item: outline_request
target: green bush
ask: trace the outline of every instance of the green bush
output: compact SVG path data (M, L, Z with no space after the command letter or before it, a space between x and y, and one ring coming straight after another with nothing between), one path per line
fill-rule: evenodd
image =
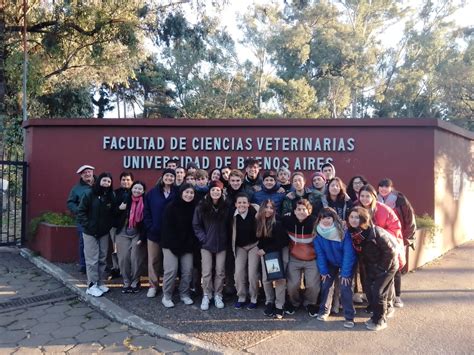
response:
M61 226L75 226L75 220L72 216L62 213L50 212L46 212L31 220L29 226L30 236L33 237L36 235L37 230L40 223L46 223Z
M416 221L417 229L426 229L429 234L433 237L442 231L442 229L439 225L435 223L434 219L429 215L426 213L421 216L414 216L416 217Z

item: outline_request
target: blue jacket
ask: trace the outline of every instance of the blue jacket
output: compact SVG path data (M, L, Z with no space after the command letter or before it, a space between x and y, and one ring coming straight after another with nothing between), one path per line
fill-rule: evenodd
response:
M347 230L342 241L335 241L326 239L319 235L314 240L314 245L317 255L317 264L321 275L325 275L329 274L329 265L340 267L341 271L341 276L347 278L353 277L353 270L357 259L355 250L354 250L350 234Z
M283 200L285 196L285 193L281 193L277 192L280 188L280 184L276 183L274 187L270 190L266 188L262 185L262 190L258 191L253 194L251 202L259 205L260 206L262 202L268 199L272 200L275 204L277 213L280 214L281 206Z
M146 229L147 238L152 241L158 243L160 242L163 213L167 204L176 199L178 193L176 187L172 187L170 194L167 198L165 197L161 186L157 185L146 194L144 200L144 217L143 221Z

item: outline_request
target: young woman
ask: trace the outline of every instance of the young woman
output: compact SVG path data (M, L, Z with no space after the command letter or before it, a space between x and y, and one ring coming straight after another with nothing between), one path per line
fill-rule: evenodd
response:
M352 202L349 197L346 193L346 187L342 180L337 177L333 177L335 178L330 179L328 183L326 192L321 200L323 207L330 207L335 210L340 219L344 222L348 210L352 207Z
M201 304L201 310L208 310L210 301L214 293L214 303L217 308L224 308L224 304L222 294L225 276L225 265L227 241L227 233L228 229L227 220L228 213L223 194L223 184L219 181L212 181L210 184L210 189L195 211L193 219L193 228L196 236L201 244L202 272L202 278L203 296ZM215 259L214 278L213 275L213 257Z
M344 234L342 222L336 212L331 208L323 208L318 217L316 229L317 236L314 241L314 245L317 256L317 262L321 277L322 282L321 291L321 302L317 319L321 321L326 321L330 313L332 300L330 296L330 290L335 281L340 283L340 292L345 318L344 327L349 328L353 328L355 311L352 301L352 279L354 266L356 262L356 256L350 236Z
M264 254L272 252L280 252L282 257L285 269L288 263L288 246L289 242L288 235L281 222L276 220L276 208L275 204L272 200L268 199L261 204L256 217L257 223L256 235L258 239L258 254L261 258L262 270L262 281L266 298L264 314L269 317L275 315L276 318L283 319L284 311L286 288L286 278L273 281L268 281L264 263Z
M178 198L167 206L164 212L161 242L161 246L163 250L163 265L164 269L163 292L162 304L168 308L175 307L172 298L175 286L175 281L179 266L181 272L179 288L180 299L184 304L189 305L194 304L190 296L190 287L193 269L193 249L197 243L192 224L195 207L195 194L194 187L190 184L185 183L181 185Z
M211 170L210 175L210 181L220 181L221 179L221 172L219 168L215 168Z
M99 297L110 290L103 283L109 239L109 232L113 225L113 219L115 212L115 197L112 184L112 175L109 173L102 173L98 177L91 190L87 191L82 198L77 211L77 220L83 229L84 249L88 286L86 293L95 297Z
M117 231L116 240L118 259L119 265L123 279L123 286L122 293L135 293L139 292L140 286L140 272L144 257L143 252L144 241L146 240L143 223L144 205L144 195L146 187L144 183L140 181L135 181L131 187L131 195L119 207L119 212L117 218Z
M313 241L315 237L313 231L316 218L311 214L312 210L312 206L308 200L303 199L296 202L296 207L293 214L289 216L285 216L282 221L290 239L289 250L289 259L287 271L287 287L289 299L285 311L288 314L294 314L296 308L303 304L311 317L315 317L319 314L316 305L320 289L320 276L316 261L316 253L314 249ZM305 290L302 302L300 292L301 278L304 273Z
M235 272L234 276L238 299L234 306L237 309L241 309L246 304L247 298L251 299L246 308L253 311L257 306L260 258L257 253L258 251L256 233L256 209L250 205L248 196L244 193L240 193L236 195L235 207L235 211L232 217L232 248L235 258Z
M147 293L147 297L155 297L159 286L159 277L162 270L162 263L160 243L162 224L162 219L165 208L168 204L176 198L177 194L175 183L175 171L168 168L164 170L162 175L155 187L148 192L145 197L144 222L146 228L147 236L148 262L148 274L150 285Z
M220 180L224 185L225 188L227 188L229 184L229 179L230 173L232 170L233 169L229 166L225 166L224 168L223 166L220 170L221 175Z
M360 190L364 185L368 184L368 182L364 177L360 175L355 175L357 176L352 177L349 182L347 186L347 193L352 201L354 203L358 202L358 195Z
M397 251L389 233L382 228L373 225L370 215L368 210L362 207L354 207L349 212L347 219L348 230L346 237L350 235L354 248L359 256L366 271L366 283L365 288L369 303L373 313L372 317L366 322L367 329L374 331L385 329L387 326L387 302L390 290L393 286L393 279L398 267Z

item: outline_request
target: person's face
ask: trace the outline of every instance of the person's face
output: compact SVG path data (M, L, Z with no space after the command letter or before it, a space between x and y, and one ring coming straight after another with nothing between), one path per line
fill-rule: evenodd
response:
M133 182L130 176L122 176L121 180L120 181L120 186L125 189L130 189L133 183Z
M220 179L221 174L219 170L213 170L211 176L211 181L219 181Z
M378 189L379 193L384 197L385 197L392 191L392 187L386 186L379 186Z
M290 176L287 172L283 171L279 171L277 177L278 181L281 183L286 184L288 181L290 177Z
M361 191L359 195L359 200L364 207L369 207L371 204L373 200L373 196L367 191Z
M249 207L249 202L247 198L243 197L238 197L235 203L235 206L237 210L240 214L242 214L248 211Z
M246 168L246 172L250 178L254 179L257 177L260 170L260 168L258 164L255 164L251 165Z
M240 177L236 176L230 176L229 179L229 183L232 189L235 190L239 190L242 184L242 180Z
M303 205L297 205L297 206L294 212L295 214L295 215L300 222L306 219L310 214L307 208Z
M193 201L195 194L194 189L190 188L186 188L182 193L182 198L185 202L189 202Z
M144 188L141 184L137 183L137 184L133 186L131 191L133 196L136 197L138 197L142 196L144 192Z
M186 173L185 172L184 168L176 168L175 172L176 174L176 180L179 181L183 181Z
M322 218L321 219L319 223L323 226L323 227L328 228L332 226L334 222L334 221L333 217L329 216L327 216Z
M218 187L212 187L210 190L210 195L211 199L216 201L217 200L222 196L222 190Z
M332 167L328 166L327 166L323 168L322 172L326 177L327 180L332 179L330 178L334 177L333 175L333 171Z
M313 186L319 189L323 188L325 184L325 180L320 176L315 176L313 179Z
M169 162L166 164L166 168L173 169L174 171L177 167L177 163L173 162Z
M206 177L201 177L197 179L196 178L196 182L197 186L201 187L205 187L206 186L208 182L208 178Z
M304 189L305 181L303 177L299 175L297 175L293 177L293 179L292 184L296 191L301 191Z
M355 192L358 193L364 184L364 182L359 178L355 178L352 183L352 186Z
M272 204L271 203L267 203L265 207L264 214L265 212L265 217L268 218L272 217L274 214L274 208Z
M231 171L231 169L227 168L222 168L221 171L222 178L227 181L229 180L229 175Z
M266 189L272 189L276 184L276 182L274 178L272 177L267 177L263 180L263 184Z
M360 224L360 219L359 214L355 211L354 211L349 214L348 219L349 226L353 228L358 228Z
M112 180L108 177L102 177L100 181L100 186L103 187L107 188L111 186L112 182Z
M186 177L186 181L185 182L193 185L193 187L196 183L196 180L194 176L193 175L189 175Z
M332 181L330 185L329 186L329 192L331 196L336 196L340 193L341 189L340 185L338 181Z
M80 175L82 180L86 183L91 184L91 183L93 180L93 170L91 169L86 169L82 171Z
M174 184L175 180L175 176L174 175L170 173L165 173L163 177L163 181L165 185L170 185Z

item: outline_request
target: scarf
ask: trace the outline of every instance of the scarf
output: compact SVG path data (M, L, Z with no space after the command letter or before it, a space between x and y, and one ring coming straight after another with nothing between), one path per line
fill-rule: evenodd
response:
M136 228L137 224L143 220L143 213L144 207L143 200L143 196L138 197L132 196L132 202L130 210L129 219L129 227L132 228Z
M341 236L336 227L334 223L329 227L327 228L319 224L317 225L316 229L318 234L325 239L333 241L338 241L339 243L342 239Z
M385 198L379 194L377 200L382 203L386 204L388 206L393 209L396 207L397 194L392 191L392 192L389 193Z
M353 246L357 254L360 254L362 251L362 244L365 239L365 238L362 233L364 231L360 230L350 231Z

